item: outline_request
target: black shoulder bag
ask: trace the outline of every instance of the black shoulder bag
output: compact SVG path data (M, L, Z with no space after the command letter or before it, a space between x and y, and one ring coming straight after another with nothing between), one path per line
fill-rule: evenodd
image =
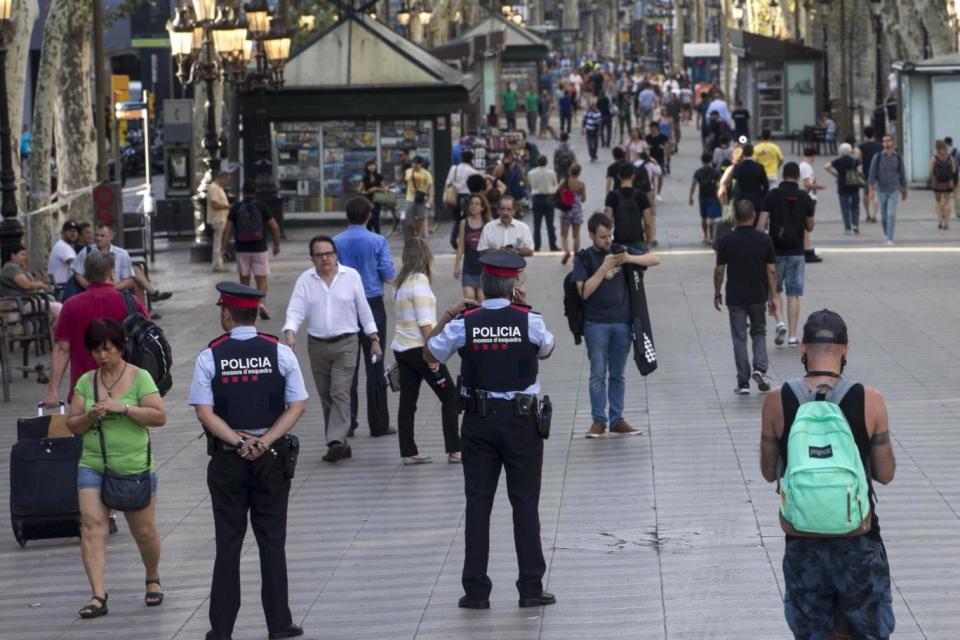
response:
M142 510L150 504L152 493L150 474L151 449L149 434L148 439L146 470L141 473L125 476L114 473L108 468L102 422L96 425L98 432L104 467L101 490L101 500L104 505L112 509L125 512ZM97 374L96 370L93 377L94 403L99 403L98 394Z

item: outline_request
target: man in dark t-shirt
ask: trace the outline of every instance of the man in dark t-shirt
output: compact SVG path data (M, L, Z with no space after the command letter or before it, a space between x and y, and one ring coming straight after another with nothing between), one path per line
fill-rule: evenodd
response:
M797 329L800 310L800 299L803 295L805 259L804 234L814 229L814 204L809 195L799 187L800 166L793 162L789 162L784 165L782 172L783 179L778 187L770 191L764 199L759 228L765 229L769 220L770 235L773 239L776 256L778 310L775 314L777 322L774 344L781 345L789 327L788 347L799 347ZM788 328L783 321L780 294L784 289L787 296L787 316Z
M644 192L634 187L634 181L637 169L628 163L624 163L619 170L619 178L621 186L607 194L605 201L605 213L614 223L614 242L642 251L646 250L645 239L645 230L652 222L652 212L649 200ZM620 207L621 203L632 199L636 207ZM626 219L626 216L634 216L634 219Z
M240 283L249 286L252 275L258 290L266 294L268 288L267 279L269 275L269 254L267 250L267 229L272 233L273 243L272 252L275 257L280 251L280 229L270 209L256 199L256 182L249 178L242 184L242 199L231 206L223 237L223 246L227 247L231 234L236 230L235 251ZM248 222L249 218L239 219L254 210L258 211L261 219L259 232ZM260 319L270 319L265 305L261 303L259 307ZM247 237L258 236L258 238L241 240L240 235Z
M735 110L732 112L731 117L734 122L734 135L737 140L742 136L743 136L749 139L749 129L750 113L743 105L741 101L737 101Z
M649 149L649 153L650 157L657 161L659 165L663 166L665 158L665 145L669 142L669 138L661 132L658 122L651 122L649 126L649 132L645 139Z
M608 166L606 176L606 190L608 193L614 190L619 189L621 185L620 180L620 170L622 166L628 164L625 151L621 146L615 146L612 151L614 162Z
M722 310L723 296L721 288L726 270L726 304L728 309L737 373L737 385L734 391L737 395L748 395L750 391L750 379L754 380L761 392L769 391L770 383L766 373L768 366L766 346L766 306L775 309L777 298L772 292L776 292L776 265L773 241L769 236L755 228L756 215L752 202L740 199L735 206L736 228L719 241L714 276L714 305L718 312ZM753 361L752 370L747 350L748 323L752 343Z
M735 183L735 202L744 199L750 200L753 204L755 212L761 210L763 199L769 189L769 181L765 169L753 159L753 144L747 144L743 147L743 158L733 171L732 176Z
M883 151L883 144L875 139L875 129L871 126L864 127L864 142L858 145L861 157L861 167L863 172L867 177L875 155ZM864 187L863 199L867 222L877 222L877 212L879 208L879 201L873 201L868 197L869 185Z

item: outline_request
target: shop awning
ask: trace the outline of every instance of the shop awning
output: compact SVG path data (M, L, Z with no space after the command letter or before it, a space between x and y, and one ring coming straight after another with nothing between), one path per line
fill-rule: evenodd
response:
M952 53L918 61L895 61L892 65L892 69L910 74L960 74L960 53Z
M476 36L499 31L504 32L504 48L502 56L502 60L506 62L534 62L546 60L549 55L549 43L529 30L515 24L496 13L491 12L488 16L461 35L460 39L468 40Z
M771 61L769 60L784 61L819 60L824 59L824 51L791 41L768 37L753 33L740 30L730 30L730 42L731 52L738 57L748 60Z

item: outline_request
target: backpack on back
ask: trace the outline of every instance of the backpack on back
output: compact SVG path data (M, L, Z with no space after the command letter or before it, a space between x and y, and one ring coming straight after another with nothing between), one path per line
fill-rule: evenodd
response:
M936 157L934 168L934 177L937 182L948 182L953 180L953 166L950 158L944 160Z
M259 204L253 199L244 199L238 204L235 227L236 229L236 237L238 242L258 242L264 240L264 223Z
M647 161L641 161L641 163L635 165L635 170L634 187L643 193L646 194L653 190L651 185L649 173L646 168Z
M696 173L699 191L699 196L701 200L716 200L718 191L718 183L720 179L719 172L712 167L706 167Z
M556 206L562 211L566 212L572 210L576 202L576 193L570 188L566 179L564 179L559 187L557 191L557 199Z
M161 396L165 396L172 386L172 351L161 328L140 312L131 293L125 290L123 294L127 312L122 324L126 339L127 360L132 364L147 371L156 383Z
M621 190L617 192L618 200L613 216L614 228L614 241L622 244L627 244L645 241L645 236L643 212L635 197L638 189L634 188L629 198Z
M565 175L574 162L574 156L567 146L561 146L554 152L554 168L557 174Z
M790 535L843 537L861 535L871 529L870 487L854 434L839 405L853 384L841 378L827 394L818 389L808 390L802 378L787 383L800 405L789 431L787 446L787 461L780 489L780 520L784 531Z
M806 226L805 216L801 215L797 205L800 197L802 197L799 193L795 195L788 195L781 192L781 206L771 213L770 217L769 228L770 235L776 247L790 247L802 245Z

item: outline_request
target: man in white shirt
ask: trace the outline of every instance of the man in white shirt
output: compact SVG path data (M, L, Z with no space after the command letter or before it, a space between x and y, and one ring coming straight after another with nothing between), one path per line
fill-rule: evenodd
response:
M375 320L367 300L360 275L355 269L338 264L335 241L328 236L315 236L310 243L310 254L314 266L301 274L296 282L288 304L283 332L288 344L293 350L296 346L296 333L302 323L307 321L308 353L314 379L323 408L328 449L322 460L333 463L352 456L352 451L347 441L350 424L350 395L358 348L357 332L359 326L371 342L371 358L382 359L383 354Z
M508 195L503 195L498 208L499 218L485 224L478 244L478 251L482 254L500 250L511 252L526 257L533 255L533 240L530 228L524 223L514 219L514 199Z
M76 257L76 252L73 247L79 237L79 224L73 220L67 220L62 227L61 239L56 242L51 251L48 262L47 271L53 283L59 287L64 286L72 276L71 264Z
M530 187L532 196L532 207L534 218L533 243L535 251L540 251L541 245L541 223L545 218L550 251L559 251L556 242L556 234L554 226L554 213L558 184L556 172L547 167L548 161L546 155L540 155L537 161L537 167L528 173L528 183Z
M453 213L455 218L450 235L450 244L456 251L459 228L459 223L465 215L467 203L470 193L466 183L469 176L483 174L473 166L474 153L468 149L461 152L461 162L450 168L445 184L445 189L451 186L455 187L459 195L456 209Z
M817 193L822 190L826 189L826 185L817 182L815 174L814 164L816 153L816 148L809 147L804 149L803 154L803 160L800 164L800 185L802 189L808 193L813 201L815 208L817 201ZM804 236L805 262L810 263L822 262L823 259L817 255L812 242L812 235L810 231L806 231Z
M89 285L84 276L84 265L87 257L92 250L98 250L105 253L113 253L115 260L115 284L118 289L130 289L137 297L142 297L145 292L152 303L168 299L173 295L171 291L161 291L154 286L140 267L134 267L130 255L123 249L112 244L114 234L112 226L106 223L99 223L96 228L94 246L85 248L78 253L72 264L72 269L79 285L85 289ZM153 318L158 319L160 315L153 313Z

